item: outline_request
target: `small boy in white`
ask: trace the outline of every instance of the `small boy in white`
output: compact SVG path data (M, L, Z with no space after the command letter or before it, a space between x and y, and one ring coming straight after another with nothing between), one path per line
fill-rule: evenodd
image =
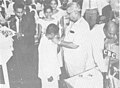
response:
M42 82L42 88L58 88L58 82L60 73L61 74L59 61L57 55L57 46L59 46L51 41L58 35L59 31L59 30L58 26L54 24L50 24L50 26L49 24L46 30L46 33L42 35L42 36L39 47L38 50L39 48L39 69L38 76L41 78Z

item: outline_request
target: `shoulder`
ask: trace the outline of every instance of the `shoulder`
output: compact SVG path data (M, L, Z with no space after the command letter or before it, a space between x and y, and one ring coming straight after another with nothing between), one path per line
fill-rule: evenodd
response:
M90 31L90 28L88 23L82 16L78 22L78 27L82 29L81 30L83 29L83 31Z
M12 16L7 20L13 23L14 22L16 22L16 20L15 16Z
M48 44L48 40L46 36L44 34L41 38L40 45L38 46L42 47L45 46L46 48L47 42ZM46 45L45 45L45 44L46 44Z
M89 25L87 21L82 17L81 18L81 23L87 26Z
M105 24L98 24L100 25L96 25L93 29L92 31L91 29L91 35L93 39L98 38L102 38L102 36L104 36L103 28Z
M105 23L101 24L96 24L91 31L91 32L95 33L98 32L102 32L104 27Z

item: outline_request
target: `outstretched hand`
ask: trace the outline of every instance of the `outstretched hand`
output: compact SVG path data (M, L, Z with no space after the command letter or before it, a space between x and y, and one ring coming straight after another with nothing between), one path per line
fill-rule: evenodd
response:
M51 75L48 79L48 82L52 82L53 81L53 77Z

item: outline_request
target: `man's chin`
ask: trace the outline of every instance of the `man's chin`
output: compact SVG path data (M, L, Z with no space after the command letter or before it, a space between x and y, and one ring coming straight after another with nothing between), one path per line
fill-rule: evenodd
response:
M75 22L73 23L77 22L77 19L73 19L75 18L69 20L73 22Z

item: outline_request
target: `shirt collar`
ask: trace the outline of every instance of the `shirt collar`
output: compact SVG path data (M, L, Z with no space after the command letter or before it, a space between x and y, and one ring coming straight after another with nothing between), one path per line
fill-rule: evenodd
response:
M75 23L73 23L71 27L72 27L71 31L72 30L76 30L74 28L75 26L76 28L78 24L79 26L82 20L83 22L84 18L83 17L79 18ZM73 26L74 26L74 27L73 27Z
M81 17L73 24L78 24L85 18Z

